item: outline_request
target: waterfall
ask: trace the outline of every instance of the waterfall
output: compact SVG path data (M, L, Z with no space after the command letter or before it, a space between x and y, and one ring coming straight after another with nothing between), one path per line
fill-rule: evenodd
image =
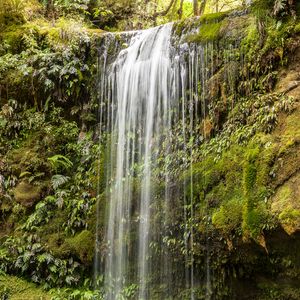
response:
M99 59L99 115L102 141L106 148L106 173L107 179L106 198L108 203L107 222L103 267L105 276L105 299L110 300L123 299L129 286L135 290L135 299L176 299L178 289L187 289L189 295L186 299L195 299L194 290L198 283L195 279L194 262L194 217L193 172L192 161L194 148L200 145L205 136L205 130L199 128L206 115L206 82L212 71L213 44L199 45L190 45L180 42L175 43L172 37L173 24L169 24L145 30L123 33L117 38L112 34L106 34ZM179 175L187 171L188 175L178 186L174 185ZM209 263L207 263L206 282L208 293L210 289L210 278ZM177 253L169 252L176 246ZM96 259L96 264L100 264L101 259ZM99 242L97 237L96 246Z
M121 51L112 67L109 80L112 87L112 100L117 109L113 117L112 140L112 147L115 147L115 155L112 167L112 190L111 194L107 235L109 246L109 251L106 268L106 274L107 286L113 286L112 280L117 280L113 289L108 293L108 299L114 299L122 292L122 288L126 285L126 271L129 267L130 257L130 251L127 239L130 234L132 214L132 184L136 163L143 166L140 176L141 190L139 197L139 213L136 221L139 225L138 233L137 276L139 284L139 299L145 299L147 294L146 287L146 281L149 267L148 262L151 192L151 179L152 165L160 136L169 124L169 113L172 104L169 92L171 69L169 55L169 43L171 26L152 29L139 33L132 39L131 44L126 50Z

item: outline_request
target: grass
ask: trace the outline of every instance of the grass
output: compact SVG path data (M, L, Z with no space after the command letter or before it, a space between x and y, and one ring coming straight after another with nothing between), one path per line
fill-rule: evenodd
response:
M39 287L32 283L30 283L22 279L13 276L3 275L0 278L0 295L1 299L18 300L50 300L51 296Z

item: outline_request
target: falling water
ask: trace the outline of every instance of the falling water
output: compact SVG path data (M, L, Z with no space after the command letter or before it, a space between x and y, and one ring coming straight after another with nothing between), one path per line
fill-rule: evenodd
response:
M137 269L136 276L139 287L139 299L147 299L148 295L147 286L147 280L149 273L150 216L151 196L152 191L151 180L152 169L154 164L161 137L170 125L170 112L174 104L170 88L172 84L170 53L170 40L172 25L165 26L139 32L134 34L127 49L121 51L110 69L108 81L112 89L111 100L113 109L111 117L112 122L111 135L111 146L112 154L110 187L111 185L109 216L107 233L108 251L106 266L106 286L113 288L108 291L107 299L115 299L121 295L124 287L128 284L128 270L132 267L128 264L133 263ZM130 237L132 222L138 223L138 234L137 254L132 253ZM133 211L133 182L136 175L140 177L140 190L137 210ZM143 167L140 173L135 169L139 166ZM137 262L131 262L135 255Z
M193 164L194 151L202 142L206 136L205 121L208 109L207 98L207 82L214 72L214 43L199 45L194 44L188 45L180 40L174 41L171 24L146 30L123 33L118 38L112 34L105 35L99 57L99 120L102 143L106 146L106 174L107 180L106 197L108 202L107 225L105 239L104 262L97 256L96 265L103 265L105 277L105 300L123 299L126 288L132 286L137 289L134 299L176 299L178 290L189 289L189 299L196 299L194 292L196 286L205 285L207 300L211 293L211 278L209 252L209 242L206 246L206 271L202 276L206 279L199 282L195 276L194 247L196 243L194 236L195 230L195 207L193 185ZM177 186L173 185L185 171L189 175ZM170 253L170 248L181 241L182 243L177 253ZM100 242L97 233L96 248ZM181 210L179 217L177 210Z

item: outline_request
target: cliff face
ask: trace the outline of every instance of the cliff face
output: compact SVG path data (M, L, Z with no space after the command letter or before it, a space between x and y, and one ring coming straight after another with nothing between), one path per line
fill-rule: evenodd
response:
M182 215L183 192L193 199L195 216L187 221L193 228L195 240L193 250L195 276L199 284L195 299L299 299L300 259L299 255L300 231L300 56L299 21L289 17L263 19L254 13L216 14L175 24L173 31L174 47L184 43L190 46L202 45L210 63L210 71L198 88L206 91L203 100L206 104L204 116L199 123L199 129L190 140L202 139L191 160L191 167L173 169L174 186L184 184L187 190L175 191L172 211L174 232L166 238L171 260L179 266L183 264L182 238L179 234L184 222ZM102 32L71 25L67 19L55 24L24 24L7 26L1 34L0 61L0 154L0 259L0 296L16 297L22 294L22 289L29 290L29 295L49 296L17 277L34 282L47 289L53 288L57 298L78 297L89 293L101 298L103 289L91 292L96 226L104 237L106 218L105 176L107 145L98 143L98 122L97 118L99 91L97 80L99 73L97 59L101 54ZM111 51L111 55L126 45L122 35L114 35ZM189 292L179 286L172 299L188 299ZM127 299L135 299L136 285L128 288ZM105 244L99 243L96 247L99 253L106 253ZM157 197L161 192L161 182L157 189ZM100 216L97 224L96 209ZM180 160L182 151L176 154Z
M215 68L207 83L208 117L202 122L203 130L206 141L200 146L197 161L193 165L193 195L197 205L196 225L198 244L203 245L205 249L198 248L195 257L199 272L198 276L205 286L207 268L211 274L211 289L213 297L223 299L268 299L299 298L298 282L299 258L297 251L299 240L298 182L299 162L298 128L299 124L299 55L297 34L289 38L283 28L276 33L267 25L269 31L261 47L258 35L256 39L251 16L236 15L229 17L215 16L222 24L218 26L213 24L213 35L208 40L213 40L219 51L216 57L222 57L222 63L218 64L218 59L213 60ZM206 34L208 30L201 34L201 24L199 34L186 35L189 42L207 42ZM276 42L281 35L283 44ZM189 181L190 171L184 177ZM209 21L205 20L205 26L209 26ZM211 265L207 267L207 260Z

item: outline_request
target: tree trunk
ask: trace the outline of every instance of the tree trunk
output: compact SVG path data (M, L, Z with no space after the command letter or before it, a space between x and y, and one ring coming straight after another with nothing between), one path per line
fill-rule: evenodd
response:
M181 0L180 2L180 6L178 10L178 15L180 20L182 18L183 10L183 4L184 0Z
M193 0L193 5L194 15L197 16L199 15L199 13L198 0Z
M201 3L200 8L198 14L199 15L201 16L205 11L207 0L202 0Z

